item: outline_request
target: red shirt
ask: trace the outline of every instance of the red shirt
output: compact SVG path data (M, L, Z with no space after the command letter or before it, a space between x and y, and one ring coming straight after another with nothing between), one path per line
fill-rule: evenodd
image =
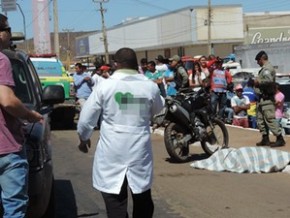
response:
M232 77L229 71L227 70L215 69L211 74L210 79L211 77L211 90L215 92L226 92L227 88L227 85L232 82Z
M22 149L22 145L24 141L23 133L22 124L19 119L16 118L11 115L4 110L0 104L0 155L2 154L6 154L20 151ZM0 52L0 85L3 85L13 87L15 86L12 73L12 68L9 60L4 54Z

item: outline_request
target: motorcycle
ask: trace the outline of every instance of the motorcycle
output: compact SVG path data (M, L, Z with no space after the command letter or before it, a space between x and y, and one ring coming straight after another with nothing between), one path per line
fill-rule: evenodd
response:
M209 155L212 155L217 150L228 147L229 137L227 129L223 121L217 118L215 114L212 113L210 102L210 93L208 88L203 88L196 92L188 88L179 91L176 96L167 96L165 99L165 107L160 113L154 116L154 128L157 128L161 126L165 127L164 132L164 141L167 152L172 159L178 162L186 162L190 160L189 149L190 144L194 143L199 141L203 150Z

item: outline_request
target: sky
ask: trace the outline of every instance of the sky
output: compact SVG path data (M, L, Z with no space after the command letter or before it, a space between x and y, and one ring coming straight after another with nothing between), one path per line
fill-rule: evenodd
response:
M149 17L163 14L189 6L208 6L208 0L104 0L103 7L106 11L104 14L105 27L109 28L120 23L128 18L145 17ZM100 4L98 2L103 0L57 0L58 10L59 32L62 32L66 30L75 31L90 31L101 30L101 15L99 9ZM244 13L253 12L262 12L269 11L271 12L290 11L290 0L243 0L211 0L211 6L218 5L238 4L242 5ZM27 34L27 38L33 38L32 0L16 0L17 3L23 11L23 15L17 6L17 11L8 12L7 14L12 31L17 32L24 32L24 19L25 21L25 29ZM52 0L47 0L49 5L50 32L53 32L53 4ZM151 31L149 29L143 31Z

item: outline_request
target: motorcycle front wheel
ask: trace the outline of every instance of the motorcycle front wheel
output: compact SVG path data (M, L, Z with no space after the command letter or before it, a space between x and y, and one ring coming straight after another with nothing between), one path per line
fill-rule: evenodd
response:
M214 152L223 148L227 148L228 146L229 141L229 137L227 129L225 125L221 120L217 119L214 119L212 120L213 128L209 126L206 129L206 137L201 141L201 145L203 149L208 155L212 155Z
M188 134L185 129L180 126L179 124L173 123L169 123L166 127L164 131L164 141L167 152L172 159L177 162L185 162L189 161L190 156L189 155L189 142L185 142L187 141L183 139Z

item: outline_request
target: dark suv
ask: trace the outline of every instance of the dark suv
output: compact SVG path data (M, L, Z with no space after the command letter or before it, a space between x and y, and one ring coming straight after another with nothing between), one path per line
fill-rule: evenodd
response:
M54 217L54 181L52 164L50 138L50 115L54 104L62 103L64 100L64 90L62 86L56 85L48 86L43 89L37 74L27 54L21 51L7 50L2 51L9 59L12 65L15 84L15 92L17 97L29 108L39 112L44 116L44 123L28 123L25 121L24 129L26 138L25 144L29 165L29 204L27 214L27 218Z

